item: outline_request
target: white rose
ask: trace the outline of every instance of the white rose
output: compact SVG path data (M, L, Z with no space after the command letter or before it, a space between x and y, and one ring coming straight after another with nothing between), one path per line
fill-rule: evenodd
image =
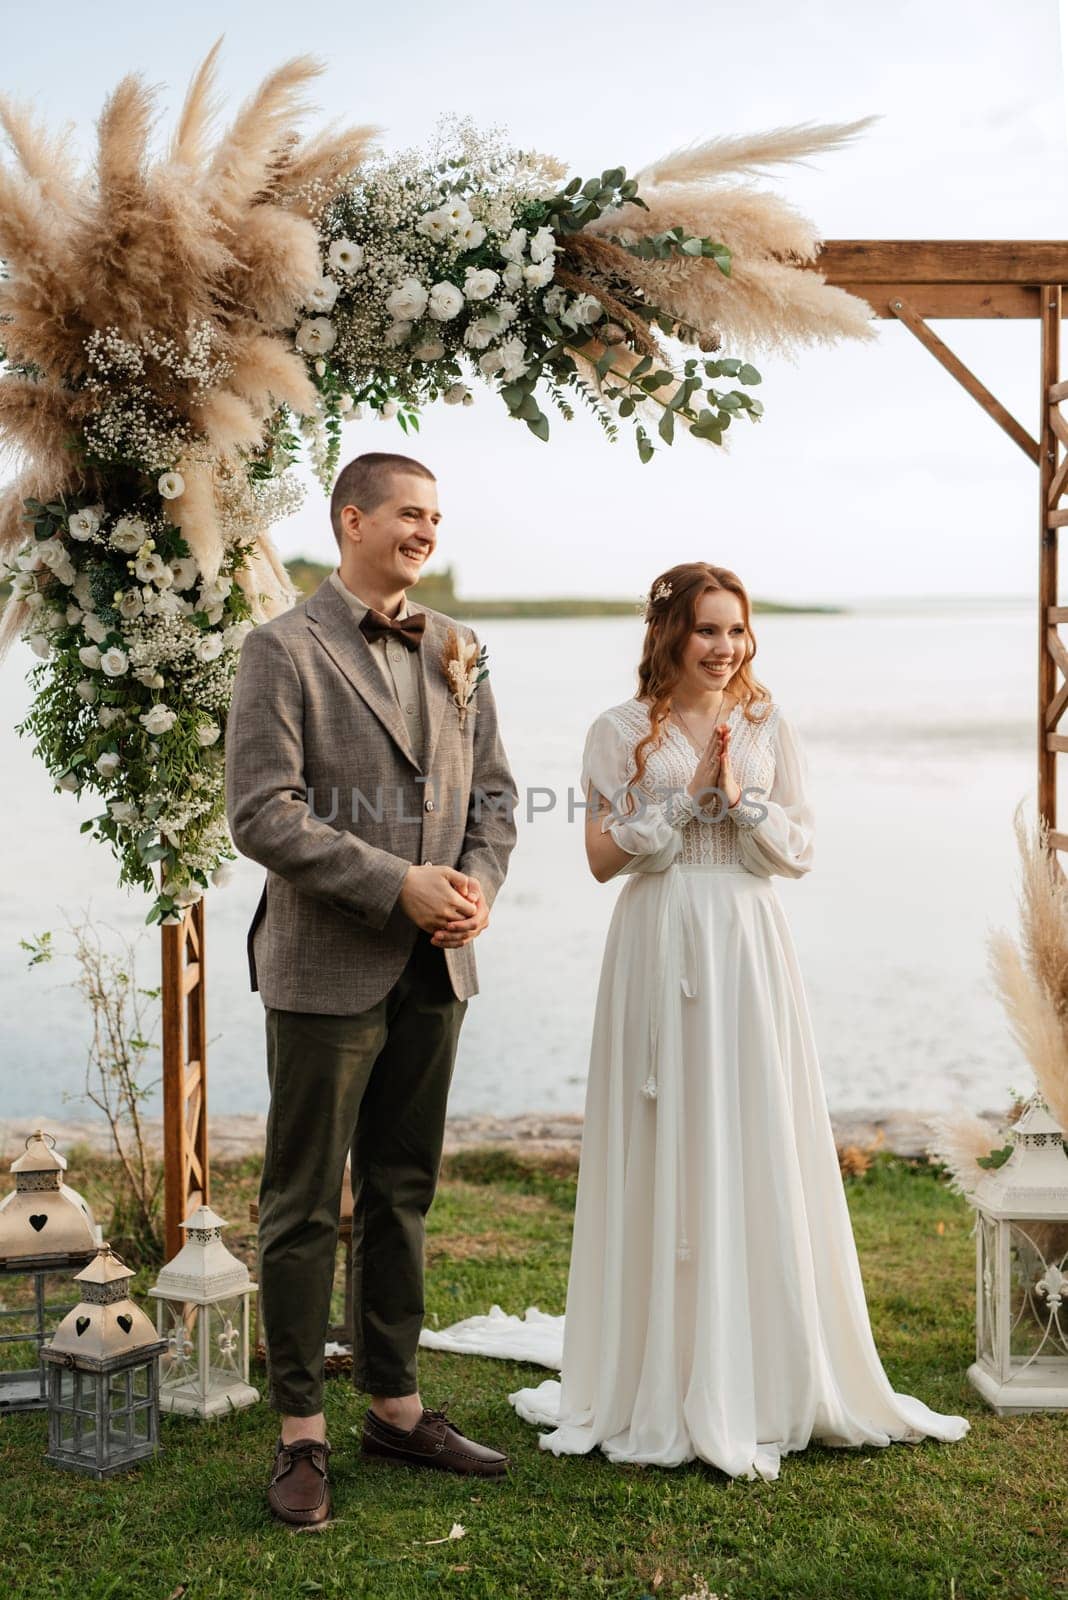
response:
M107 676L113 678L123 675L129 668L129 659L125 652L116 646L112 646L101 657L101 668Z
M196 656L199 661L206 663L216 660L222 654L224 647L224 641L221 633L216 631L203 634L196 644Z
M543 299L542 304L546 313L551 316L558 316L563 309L566 301L566 293L560 286L555 286L548 290Z
M517 337L513 337L505 342L500 348L503 376L510 381L519 377L526 371L527 355L523 341Z
M44 597L39 591L35 590L26 595L24 602L29 609L34 610L41 608L44 603Z
M200 724L196 731L197 742L203 748L207 748L215 744L221 736L221 728L213 722Z
M224 643L228 649L239 649L245 639L255 626L250 620L246 619L227 626L223 632Z
M173 580L170 568L157 553L153 552L139 558L134 565L135 575L142 584L154 583L161 588L170 587Z
M104 778L113 778L121 766L121 757L115 752L106 752L97 759L95 765L96 771Z
M526 284L533 288L541 288L551 282L555 272L555 264L552 258L526 266L523 270L523 277Z
M342 415L346 415L352 411L354 404L353 396L348 393L341 393L338 398L338 404L339 410Z
M199 575L199 569L195 558L189 556L172 560L169 564L173 584L176 589L186 590L192 587Z
M383 336L383 341L388 347L395 348L402 346L407 340L413 329L414 325L413 321L401 320L395 322L388 328Z
M63 552L62 557L56 559L53 563L52 569L57 581L67 587L71 587L76 579L76 572L68 554Z
M537 263L541 262L552 257L557 249L556 240L552 230L543 226L537 230L530 242L529 252L532 262Z
M452 320L464 308L464 295L454 284L442 280L432 288L429 298L429 314L432 319L442 322Z
M13 598L20 600L24 600L36 590L36 580L30 572L20 572L12 579L11 590Z
M477 269L469 268L466 273L464 284L464 294L468 300L479 301L487 299L496 289L500 282L499 274L488 268Z
M474 403L474 394L470 391L466 391L463 397L462 404L466 407L472 406Z
M124 714L120 707L101 707L97 714L98 724L105 729L109 729L124 718Z
M81 621L84 614L82 610L77 606L73 604L67 607L65 615L66 621L69 625L75 625Z
M211 881L214 887L223 888L233 879L234 873L233 865L227 861L219 864L211 874Z
M25 572L31 572L39 570L41 563L38 545L35 543L30 549L19 554L16 559L16 565L19 570Z
M579 325L590 325L598 320L604 314L602 305L592 294L584 293L577 297L569 309L569 313Z
M139 719L142 725L149 734L154 735L162 734L170 731L177 719L177 714L162 702L158 702L151 707L149 711L142 714Z
M314 370L317 376L321 377L325 376L327 369L327 363L322 359L317 359L314 364Z
M499 329L500 325L499 319L495 317L483 316L471 321L464 333L464 343L467 347L475 349L485 349L492 341Z
M78 657L82 664L91 670L99 670L101 663L101 653L97 645L89 645L78 649Z
M502 301L494 308L503 326L508 326L518 317L518 308L512 301Z
M68 517L68 528L71 537L77 541L84 542L92 538L99 528L100 524L100 517L95 508L85 508Z
M332 243L328 252L328 263L332 269L345 273L354 273L362 266L364 259L364 252L361 245L346 238L341 238Z
M86 611L95 610L95 604L93 600L88 573L83 572L79 574L75 583L72 587L72 591L79 605Z
M379 419L383 421L391 419L396 416L398 409L397 403L392 401L386 401L379 407Z
M445 354L445 344L439 339L427 336L412 348L412 355L417 359L430 362L442 358Z
M440 242L447 238L452 229L451 219L442 210L434 210L423 214L415 224L415 231L429 238L435 242Z
M466 386L461 383L455 383L448 388L444 393L443 397L445 404L453 405L462 403L467 392Z
M339 291L339 287L335 280L324 275L309 293L306 303L312 309L322 312L330 312L337 300Z
M150 688L162 687L164 680L153 668L147 667L134 668L133 677L143 685Z
M91 705L95 702L98 696L98 690L90 679L82 679L75 685L76 693L84 702Z
M177 905L183 908L187 908L199 902L203 897L203 890L197 885L190 885L180 890L175 898Z
M140 815L137 807L128 801L113 800L108 802L107 808L111 819L121 824L134 825L139 821Z
M110 631L96 614L90 613L83 618L83 633L95 644L102 644Z
M487 229L480 221L473 221L457 231L457 239L462 245L465 250L472 250L478 248L485 242Z
M62 790L67 792L76 793L80 791L81 784L77 774L72 771L68 771L59 778L58 783L58 787Z
M499 371L503 365L503 357L498 349L489 349L479 358L478 365L485 376L491 377Z
M500 246L500 254L506 261L514 263L521 263L526 249L528 235L526 229L519 228L512 230L508 237Z
M514 292L520 289L524 283L524 270L522 265L512 262L507 265L502 276L504 286L510 292Z
M422 317L426 310L429 297L427 291L416 277L407 277L391 292L386 301L386 307L395 321L415 321Z
M36 633L28 637L29 645L34 654L43 659L48 659L51 654L51 644L47 636L41 633Z
M459 231L465 228L472 222L472 214L466 201L460 196L442 206L441 212L448 220L452 227Z
M303 321L297 332L295 341L297 349L308 355L316 355L328 353L333 347L336 341L336 330L327 317L317 317Z
M170 471L162 474L158 480L157 488L161 497L167 500L178 499L185 491L185 481L181 474L176 471Z
M115 524L110 536L110 542L113 547L127 554L132 554L139 550L147 537L148 529L141 519L133 517L123 517Z
M144 604L140 594L136 587L124 592L117 604L117 608L121 616L127 620L131 620L141 615L144 609Z

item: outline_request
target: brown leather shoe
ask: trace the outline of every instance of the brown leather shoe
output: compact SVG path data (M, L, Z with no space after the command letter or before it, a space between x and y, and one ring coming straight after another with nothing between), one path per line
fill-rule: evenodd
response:
M410 1431L400 1430L387 1423L369 1408L366 1414L360 1451L364 1457L376 1457L486 1478L502 1478L508 1473L507 1455L469 1440L446 1416L446 1408L435 1410L423 1409L421 1420Z
M274 1515L284 1522L299 1527L310 1527L324 1525L331 1517L331 1499L327 1463L331 1448L328 1443L312 1439L301 1439L286 1445L278 1438L273 1474L268 1489L268 1503Z

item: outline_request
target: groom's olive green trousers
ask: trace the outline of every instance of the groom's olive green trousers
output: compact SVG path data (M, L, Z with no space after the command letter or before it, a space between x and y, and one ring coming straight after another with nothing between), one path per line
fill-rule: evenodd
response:
M267 1353L270 1403L277 1411L300 1418L322 1410L325 1335L328 1326L346 1156L350 1154L353 1197L353 1381L359 1389L380 1397L407 1395L417 1392L416 1353L424 1316L424 1219L434 1197L442 1154L446 1105L466 1003L455 998L442 951L421 931L405 970L385 997L363 1013L340 1016L267 1009L266 1022L270 1103L259 1205L259 1260L261 1315Z

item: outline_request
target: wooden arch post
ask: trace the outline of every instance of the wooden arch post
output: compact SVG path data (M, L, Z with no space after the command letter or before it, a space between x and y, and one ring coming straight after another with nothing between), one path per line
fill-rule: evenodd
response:
M180 1225L194 1208L209 1201L209 1173L207 1119L205 904L203 899L187 910L180 924L162 927L162 994L164 1197L165 1250L168 1261L178 1252L183 1241Z

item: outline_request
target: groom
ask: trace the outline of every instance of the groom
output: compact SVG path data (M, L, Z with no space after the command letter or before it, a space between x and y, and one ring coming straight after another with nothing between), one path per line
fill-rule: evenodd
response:
M424 1219L435 1193L453 1063L468 999L478 988L473 942L486 926L514 844L516 789L500 739L492 691L483 681L463 715L442 661L451 620L436 611L410 611L406 595L435 549L440 515L433 473L405 456L370 452L351 461L339 474L330 505L340 564L308 601L255 630L244 643L227 724L227 811L235 846L269 870L249 938L250 971L265 1006L270 1103L259 1205L259 1265L271 1404L282 1418L268 1500L274 1515L293 1525L316 1525L330 1518L329 1451L322 1408L324 1356L346 1156L353 1167L353 1382L372 1397L363 1428L362 1454L493 1478L505 1475L508 1458L465 1437L443 1412L424 1409L417 1387L416 1352L423 1319Z

